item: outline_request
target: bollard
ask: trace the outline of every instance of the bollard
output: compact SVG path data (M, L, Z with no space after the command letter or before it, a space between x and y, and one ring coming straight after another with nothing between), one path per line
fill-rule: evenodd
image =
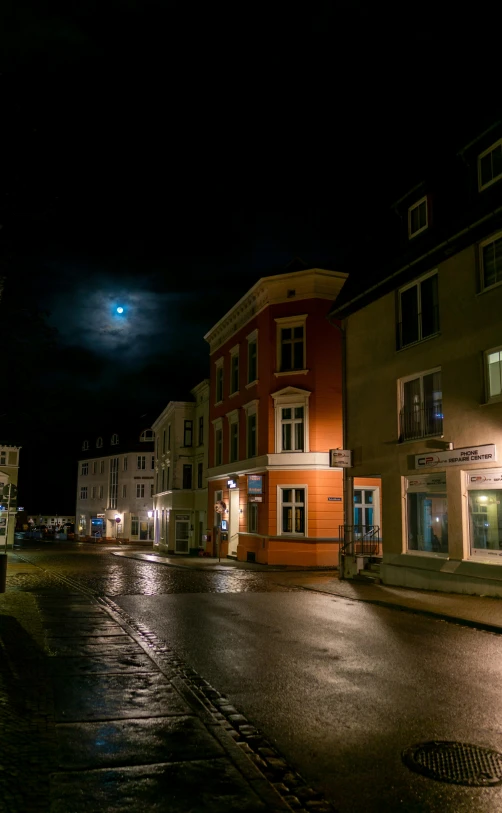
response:
M0 593L5 593L6 589L6 584L7 562L7 555L7 553L0 554Z

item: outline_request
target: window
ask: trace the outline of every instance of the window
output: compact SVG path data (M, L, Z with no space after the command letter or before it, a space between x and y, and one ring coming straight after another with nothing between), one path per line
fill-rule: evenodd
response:
M409 551L420 551L432 553L448 553L448 504L446 490L446 476L444 472L434 472L434 475L420 475L407 482L406 514L407 526L407 546Z
M183 489L192 489L192 464L183 464Z
M164 454L166 451L166 431L164 428L163 433L163 443L162 450Z
M82 500L87 499L88 493L88 489L86 485L85 487L81 487L80 492L80 497Z
M97 472L97 461L94 461L92 464L92 473L94 476Z
M128 459L129 458L125 457L123 459L123 471L126 472L127 472L128 468Z
M437 334L439 330L438 283L437 270L401 289L398 294L399 300L399 318L397 336L397 345L399 349Z
M171 449L171 424L169 424L168 427L168 439L167 446L169 452Z
M144 498L145 494L145 488L144 484L136 484L136 498Z
M137 456L137 469L140 470L145 470L146 468L146 456Z
M440 369L401 380L400 385L401 408L400 413L400 442L432 436L442 435L443 429L442 395L441 374Z
M238 345L230 351L231 358L230 361L230 394L236 394L239 390L239 347Z
M161 491L164 492L165 488L165 471L163 467L161 477Z
M97 448L101 448L103 445L103 441L102 437L98 437L96 441L96 446Z
M256 413L252 413L247 415L247 456L248 458L256 456L257 452L257 417Z
M99 487L99 498L102 499L103 499L104 493L104 487L105 486L101 485Z
M119 458L112 458L110 461L110 469L109 482L110 486L109 493L109 508L113 509L117 509L118 482Z
M220 507L223 499L223 492L220 490L214 492L215 505L214 518L214 525L217 527L221 527L222 515L221 511L217 511L215 507Z
M153 497L154 495L154 483L150 484L150 497Z
M122 498L126 498L127 496L127 487L128 486L124 485L122 487Z
M480 244L481 288L485 289L502 282L502 233L501 233Z
M287 387L272 394L275 408L275 453L292 452L304 452L309 451L308 408L310 391L295 387Z
M119 441L118 433L117 435L116 433L112 435L111 440L111 445L118 445Z
M170 466L168 466L166 470L166 490L169 490L170 488Z
M248 341L248 369L247 382L250 384L256 381L258 376L257 369L257 330L254 331L247 337Z
M202 487L203 489L203 464L204 463L200 462L197 465L197 488L201 489Z
M215 403L219 403L223 401L223 380L224 376L223 363L223 357L216 362L216 399Z
M222 465L223 449L223 433L222 429L221 424L215 427L215 465Z
M131 536L138 536L139 534L139 518L136 516L131 516Z
M424 197L408 209L408 234L410 239L428 228L428 202L427 197Z
M102 460L100 462L100 474L104 474L105 472L105 462L106 461Z
M307 315L301 316L279 318L275 320L277 323L277 338L278 342L277 349L277 363L279 372L303 371L305 368L305 332Z
M87 476L88 474L88 469L89 467L87 462L81 464L81 475L83 476Z
M82 450L88 450L89 448L89 444L88 440L85 440L82 445Z
M281 446L282 451L304 451L304 406L285 407L281 408L281 425L282 429Z
M151 470L154 470L155 468L155 457L153 454L151 457Z
M258 505L255 503L248 503L247 525L247 529L249 533L258 532Z
M193 420L184 420L184 447L191 447L192 445L193 424Z
M235 421L230 424L230 462L236 462L238 459L238 422Z
M502 177L502 138L498 141L478 156L478 183L479 191L484 189Z
M198 445L202 445L204 440L204 417L200 415L199 419L198 430Z
M502 392L502 347L485 353L486 398L488 400L492 399L501 400Z
M154 439L154 433L152 429L146 429L141 433L140 438L140 442L152 442Z
M95 486L93 486L91 490L91 495L92 499L95 499L97 494L97 487Z
M306 514L305 507L306 486L299 487L295 486L278 486L278 498L279 504L278 516L280 525L279 530L279 534L288 534L305 535L305 518Z
M158 435L156 438L156 456L158 459L159 455L159 442L160 440Z

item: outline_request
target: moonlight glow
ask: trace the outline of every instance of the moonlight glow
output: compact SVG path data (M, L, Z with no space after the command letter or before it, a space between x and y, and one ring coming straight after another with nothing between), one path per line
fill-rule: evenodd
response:
M124 310L125 309L121 306L119 306L118 308L117 306L117 310L116 308L118 314L122 314Z

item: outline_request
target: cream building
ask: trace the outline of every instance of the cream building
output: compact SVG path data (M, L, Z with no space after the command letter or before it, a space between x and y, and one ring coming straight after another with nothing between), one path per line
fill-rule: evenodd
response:
M119 539L134 542L153 542L153 526L152 509L154 485L154 446L152 429L146 428L134 435L114 432L106 433L90 440L84 440L82 446L83 457L78 461L78 471L76 505L76 536L86 539Z
M155 485L153 503L155 522L155 547L173 553L186 554L202 549L205 545L207 525L207 442L208 426L209 382L205 380L191 390L194 397L194 402L171 401L152 425L155 432Z
M386 584L502 597L502 130L491 130L464 149L442 184L423 184L397 203L408 245L395 262L381 263L364 286L354 281L331 314L343 320L346 339L346 444L353 453L353 467L348 470L349 492L353 477L380 476L382 481L383 556L379 575Z
M17 502L17 491L20 451L21 447L9 445L0 445L0 554L5 548L5 546L12 548L13 544L16 520Z

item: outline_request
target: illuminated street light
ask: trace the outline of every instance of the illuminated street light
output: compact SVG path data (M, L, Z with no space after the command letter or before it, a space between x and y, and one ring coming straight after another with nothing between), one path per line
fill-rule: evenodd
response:
M151 519L153 515L153 511L151 510L150 509L147 513L149 519Z

